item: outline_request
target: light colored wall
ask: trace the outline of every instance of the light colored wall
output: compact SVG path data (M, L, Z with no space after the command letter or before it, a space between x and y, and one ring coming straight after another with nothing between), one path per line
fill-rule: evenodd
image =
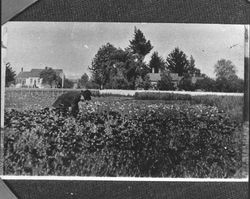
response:
M33 87L35 80L36 82L36 86L39 88L43 88L42 81L42 79L38 77L28 77L30 78L26 78L25 85L25 86L32 87Z

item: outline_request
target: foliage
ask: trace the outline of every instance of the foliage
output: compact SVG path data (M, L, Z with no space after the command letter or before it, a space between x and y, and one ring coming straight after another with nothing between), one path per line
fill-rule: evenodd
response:
M180 100L184 100L191 103L192 104L202 104L210 106L215 106L224 111L229 115L235 120L239 122L242 122L243 116L243 111L244 103L243 96L228 96L206 95L198 95L192 96L189 94L166 93L156 92L136 92L135 95L135 99L138 100L162 100L169 101L174 100L175 104L176 103Z
M243 113L244 103L243 96L225 96L207 95L204 95L200 96L192 96L191 103L194 104L202 104L210 106L215 106L223 110L227 113L235 120L239 122L242 122L243 120Z
M152 50L153 46L151 44L150 40L147 41L143 33L139 28L138 30L135 26L134 35L133 41L132 39L130 42L130 49L132 49L133 54L138 54L142 59Z
M150 79L150 78L147 74L144 78L144 79L140 76L137 77L135 83L135 88L140 90L141 89L147 90L151 88L152 86Z
M86 85L86 89L99 89L99 85L94 82L91 80L87 82Z
M236 75L236 66L229 60L222 59L220 60L215 64L214 68L215 68L214 72L216 75L217 79L222 79L224 78L228 80L235 77Z
M112 44L108 43L107 44L100 47L92 62L91 67L89 67L92 73L92 79L94 83L98 84L100 89L104 88L104 86L109 80L110 75L112 75L113 69L114 69L112 60L111 58L113 53L117 50Z
M216 79L216 91L219 92L244 92L244 80L241 79L236 76L232 76L228 78L224 77L221 77Z
M166 62L167 62L167 67L170 72L174 73L178 73L179 76L183 76L183 74L188 73L189 66L189 62L187 58L186 54L177 47L168 55Z
M168 101L175 100L191 100L191 95L187 94L183 94L169 93L153 92L136 92L135 95L135 99L140 100L170 100Z
M145 75L143 83L143 89L147 90L151 88L152 86L149 75Z
M167 68L170 72L175 73L176 73L180 76L189 75L193 75L200 76L201 74L200 69L196 68L195 65L195 61L192 55L191 54L190 60L188 60L187 55L181 50L177 47L168 55L168 56L166 60Z
M195 61L192 55L191 56L189 62L189 66L188 73L196 76L200 76L201 74L200 69L196 68L195 65Z
M124 89L124 90L129 88L129 83L127 79L121 70L117 70L116 76L115 74L112 78L111 76L111 80L105 87L105 88L118 89Z
M14 72L10 64L10 63L7 63L6 66L6 72L5 83L7 88L10 84L15 82L15 75L16 77L15 70Z
M229 60L221 59L216 63L214 72L215 72L217 78L216 79L216 90L219 92L244 92L244 80L241 79L237 76L236 71L236 66Z
M43 109L41 108L51 107L54 102L57 98L58 97L64 93L69 92L67 91L72 91L72 89L9 89L11 90L7 89L5 91L5 107L6 109L10 109L25 110L25 109L32 110ZM101 95L100 94L99 90L91 90L92 95L95 97L99 97Z
M161 76L161 81L160 79L157 83L157 88L160 90L175 90L174 85L172 82L172 79L170 75L167 71L162 71Z
M73 88L74 83L70 80L66 78L64 80L64 88Z
M41 79L42 77L42 82L43 84L47 84L51 86L52 88L53 83L58 82L59 77L57 75L55 71L51 68L48 68L44 69L42 72L41 70L40 77Z
M180 81L178 85L178 87L180 90L189 91L194 91L195 89L195 84L193 84L190 76L187 75L183 77Z
M158 52L154 52L151 57L151 59L149 63L149 67L151 70L151 74L154 67L154 71L155 73L159 73L161 71L165 70L165 63L163 59L163 58L158 55Z
M55 111L50 109L32 110L21 112L13 110L5 113L5 121L6 134L4 146L5 164L4 170L6 175L55 175L102 176L179 177L212 177L221 178L232 177L240 167L241 155L234 140L235 132L240 125L234 121L223 111L213 106L197 105L170 105L157 102L149 104L139 103L135 104L129 101L118 101L112 102L108 101L99 102L91 102L81 107L81 112L76 119L68 115L62 116Z
M197 81L195 84L195 88L198 89L200 89L204 91L219 92L228 92L243 93L244 91L244 80L239 78L236 74L229 72L230 73L224 72L220 72L220 74L215 80L206 76L205 75L203 79ZM225 74L225 76L220 76L223 74Z
M213 79L206 76L202 79L197 80L196 84L195 82L195 87L196 89L200 89L204 91L209 91L211 92L216 91L216 81Z
M86 88L87 85L89 81L90 80L88 75L85 73L81 76L81 77L78 83L78 88Z
M90 69L92 72L92 78L93 82L99 85L99 88L112 89L135 89L135 83L136 79L140 77L144 79L149 70L147 66L142 60L138 61L138 55L134 55L131 51L127 49L125 50L117 49L108 43L100 48L95 57L92 63L92 67Z

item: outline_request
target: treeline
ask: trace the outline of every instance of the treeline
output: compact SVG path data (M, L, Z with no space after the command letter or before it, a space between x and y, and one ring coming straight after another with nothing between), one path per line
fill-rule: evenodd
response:
M133 38L129 41L130 45L126 49L116 48L113 44L108 43L100 47L97 53L93 59L90 67L89 68L91 72L91 79L85 73L79 82L79 87L85 86L89 88L108 89L145 89L145 90L154 88L159 89L163 88L160 82L158 87L153 86L148 74L153 72L158 73L162 73L166 72L171 73L176 73L180 76L184 75L201 75L200 70L195 67L195 62L193 57L188 58L184 52L177 47L169 55L165 61L155 50L151 56L150 62L147 64L144 59L146 55L150 53L153 47L149 39L147 40L141 30L135 27ZM169 82L168 87L163 89L177 89L171 86L172 81L170 78Z
M100 47L98 51L95 55L89 68L91 75L83 74L77 85L78 88L100 89L116 89L133 90L138 89L175 90L193 91L197 90L217 92L243 92L244 88L244 80L239 78L236 73L236 66L229 60L222 59L217 62L213 68L216 78L210 78L205 74L201 73L200 69L196 68L194 56L188 57L181 49L177 47L170 52L166 59L159 55L157 51L154 51L151 56L149 63L145 63L145 56L149 54L153 48L153 46L150 41L146 39L142 31L135 27L133 38L129 42L130 45L124 49L115 47L113 44L108 43ZM43 82L50 85L54 82L56 82L57 86L61 88L61 77L57 76L54 70L50 68L41 73L41 78L43 78ZM15 81L15 73L8 63L6 70L6 84L7 86ZM157 73L161 75L154 84L148 73ZM72 88L74 84L71 80L65 79L63 88Z
M89 69L91 73L90 77L85 73L78 82L78 88L112 89L138 89L179 90L193 91L197 90L219 92L243 92L244 86L244 80L240 79L236 74L236 67L231 61L222 59L217 62L214 67L215 79L210 78L206 74L202 74L200 70L195 65L195 60L191 54L190 59L181 49L177 47L171 52L169 54L166 59L159 55L157 51L154 51L148 64L144 60L145 56L150 53L153 47L150 41L146 39L144 35L140 29L135 28L133 38L129 41L130 45L126 49L116 48L113 44L108 43L100 47L93 60ZM156 84L152 84L149 74L153 72L156 73L160 73L160 78ZM176 73L180 80L176 80L170 75ZM196 78L193 77L203 77L194 79Z

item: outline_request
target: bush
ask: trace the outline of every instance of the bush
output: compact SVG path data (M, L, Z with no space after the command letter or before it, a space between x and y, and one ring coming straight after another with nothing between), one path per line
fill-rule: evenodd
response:
M194 91L195 89L195 84L192 83L191 77L183 77L180 81L178 85L178 89L180 90L189 91Z
M187 94L183 94L169 93L152 92L136 92L134 97L138 100L191 100L191 95Z
M243 120L243 115L244 101L243 96L224 96L208 95L205 95L201 96L192 96L191 104L202 104L211 106L215 106L223 110L229 114L232 119L242 122Z
M208 77L204 77L204 79L198 80L197 81L195 84L195 89L202 89L200 90L215 92L216 90L216 81Z
M223 78L217 78L216 81L216 91L221 92L244 92L244 80L240 79L236 76L229 79Z
M160 79L157 83L157 88L160 90L175 90L174 84L172 83L172 79L169 73L167 72L162 72L161 75L161 81Z
M226 114L215 107L200 105L187 106L156 104L146 105L127 102L104 103L96 102L90 102L89 104L81 107L81 111L76 119L67 115L63 117L51 109L44 109L37 111L32 110L21 112L13 110L5 113L5 124L6 132L4 146L5 161L4 170L6 175L71 175L120 176L137 176L144 177L148 176L167 177L214 177L219 178L232 177L240 167L241 161L241 156L234 139L235 132L240 125L232 120Z

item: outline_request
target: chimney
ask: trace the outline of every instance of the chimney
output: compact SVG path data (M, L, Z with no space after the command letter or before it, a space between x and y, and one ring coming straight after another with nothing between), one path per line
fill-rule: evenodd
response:
M23 66L21 69L21 72L23 72Z

